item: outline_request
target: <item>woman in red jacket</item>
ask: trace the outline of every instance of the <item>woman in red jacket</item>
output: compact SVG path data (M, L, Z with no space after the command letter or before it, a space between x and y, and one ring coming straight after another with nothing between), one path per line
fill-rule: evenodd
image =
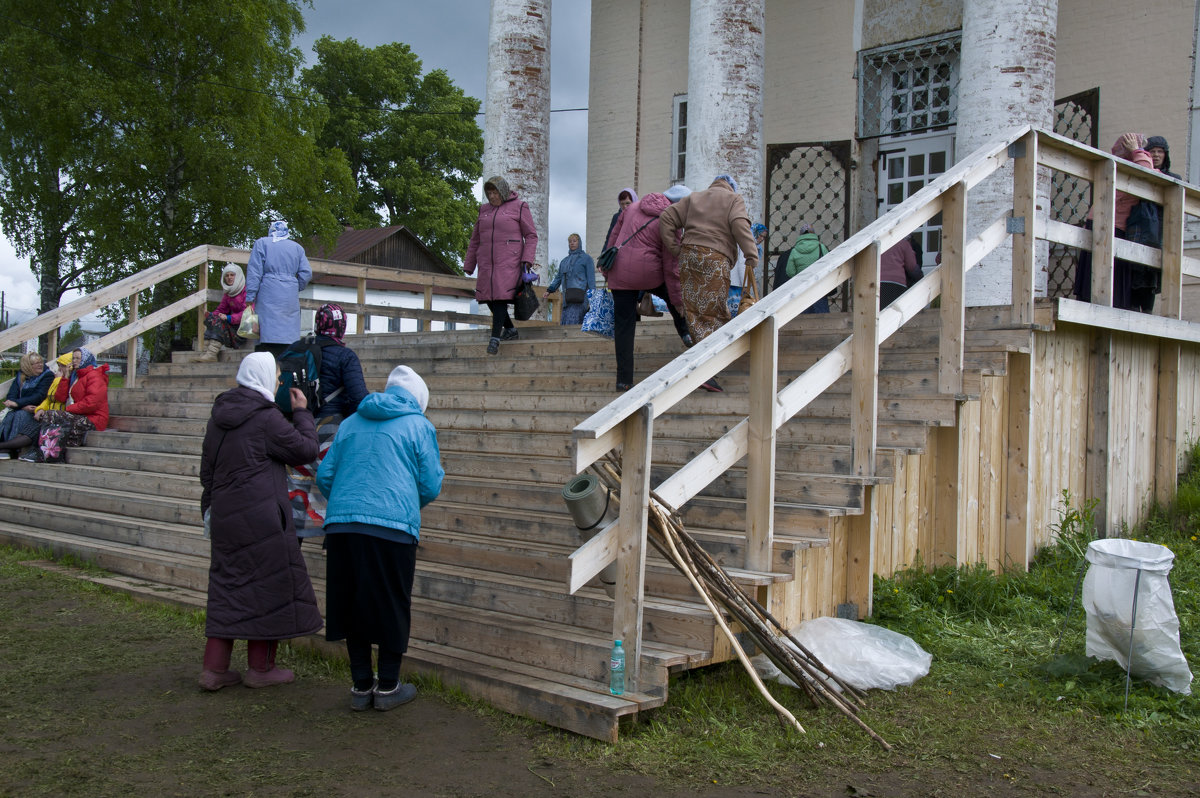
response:
M529 208L503 178L497 176L490 179L483 185L488 202L481 207L463 264L464 273L473 275L478 265L479 273L476 284L476 299L490 308L493 317L490 340L487 349L488 354L497 354L500 341L517 339L518 333L509 316L507 305L513 301L524 272L531 271L538 239Z
M93 354L84 347L73 350L72 366L69 379L60 380L54 400L65 403L65 410L41 410L36 413L40 426L38 447L23 459L38 461L56 462L64 459L64 446L76 447L84 445L86 432L106 429L109 416L107 396L109 366L98 364Z

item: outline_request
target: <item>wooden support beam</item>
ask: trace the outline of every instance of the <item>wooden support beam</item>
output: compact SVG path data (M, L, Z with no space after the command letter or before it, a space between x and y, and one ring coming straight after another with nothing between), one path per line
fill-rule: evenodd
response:
M1024 220L1024 232L1012 234L1012 291L1011 310L1013 323L1017 325L1032 325L1036 265L1035 252L1037 227L1038 137L1032 131L1022 139L1023 155L1014 159L1013 200L1013 218Z
M203 348L203 337L205 329L205 320L207 313L207 303L201 303L197 309L197 325L195 350L200 352ZM197 265L197 292L203 295L207 294L208 274L211 263L207 259Z
M1115 224L1115 189L1116 167L1113 161L1105 160L1095 164L1093 171L1093 219L1091 293L1091 303L1111 307L1113 303L1113 247Z
M1177 486L1179 459L1179 375L1182 350L1178 340L1163 339L1160 343L1157 394L1157 421L1155 463L1155 498L1164 505L1174 498ZM1156 313L1170 319L1180 319L1182 310L1182 275L1185 219L1184 206L1186 198L1184 186L1176 185L1165 189L1164 204L1162 253L1163 257L1162 288Z
M873 512L866 511L860 515L845 517L846 543L846 560L845 564L846 602L857 605L860 617L869 617L872 609L875 550L874 539L876 526L873 520ZM872 489L867 495L873 500L876 492Z
M771 571L773 546L775 457L776 453L776 396L778 381L778 331L773 317L769 316L751 332L749 384L748 449L746 484L747 516L745 566L748 570Z
M653 428L653 407L647 403L623 422L623 447L621 467L621 494L620 515L617 527L617 579L614 602L613 638L622 640L627 652L627 691L639 691L641 648L641 640L650 484L651 447Z
M1006 452L1007 469L1004 525L1002 546L1004 567L1026 570L1034 555L1034 531L1032 523L1033 515L1030 498L1032 494L1030 458L1032 446L1032 354L1010 353L1008 359L1007 447Z
M958 426L961 422L961 402L958 411L959 422L953 427L938 427L932 433L935 454L934 463L936 472L934 495L933 551L927 560L931 566L958 565L959 547L958 542L962 516L959 498L959 488L962 481L959 466L960 451Z
M1110 527L1108 515L1110 503L1111 478L1110 471L1111 442L1110 437L1112 351L1112 333L1107 330L1098 329L1093 337L1090 360L1088 395L1089 407L1086 458L1086 494L1084 500L1096 499L1095 517L1100 537L1107 537Z
M851 389L851 424L854 473L861 476L874 475L877 432L879 355L878 344L880 269L880 245L874 241L855 256L852 269L854 298L853 312L854 326L851 361L852 380Z
M965 263L967 240L966 218L967 210L967 191L964 184L959 183L949 189L945 194L941 258L941 302L939 312L940 327L939 352L939 392L956 396L962 393L964 346L965 303L964 299ZM1033 138L1031 133L1026 139Z
M138 348L138 338L134 337L126 342L126 348L125 387L130 388L136 387L137 376L136 372ZM127 324L136 324L139 312L139 293L134 292L129 298ZM206 305L201 305L202 310Z
M424 287L424 302L423 307L425 311L432 311L433 289L433 285ZM417 331L425 331L427 328L427 322L422 318L417 318Z
M357 305L362 306L366 304L366 276L358 276L357 281ZM366 328L367 314L361 313L356 313L356 326L357 334L362 335Z

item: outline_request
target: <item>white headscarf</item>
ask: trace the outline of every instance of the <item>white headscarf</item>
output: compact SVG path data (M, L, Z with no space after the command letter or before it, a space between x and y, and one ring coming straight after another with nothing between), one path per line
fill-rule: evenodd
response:
M246 356L241 362L236 379L238 385L253 389L270 401L274 401L278 385L277 368L274 356L267 352L258 352Z
M245 277L241 268L234 264L229 264L222 269L221 280L221 286L224 292L230 296L236 296L242 292L245 287ZM224 281L224 276L229 273L235 274L235 279L232 285L226 285Z
M428 404L429 394L428 388L422 378L407 365L398 365L390 373L386 384L387 388L397 386L402 388L413 396L417 402L423 414Z

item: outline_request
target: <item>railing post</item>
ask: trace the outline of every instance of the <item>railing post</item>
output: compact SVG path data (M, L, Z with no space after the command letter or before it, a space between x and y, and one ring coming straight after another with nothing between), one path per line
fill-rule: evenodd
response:
M942 280L941 284L939 360L939 392L956 396L962 393L962 384L964 357L964 330L965 320L964 287L965 270L967 189L962 181L950 188L943 196L943 224L941 262Z
M425 287L424 294L424 310L428 311L432 311L433 288L432 284ZM430 328L427 320L422 318L417 320L417 331L425 331Z
M623 443L621 472L621 497L616 561L617 577L614 602L613 638L622 640L627 652L627 690L640 691L640 676L644 582L646 556L653 407L649 403L623 421Z
M876 454L878 398L878 326L880 271L880 247L878 241L874 241L854 257L852 275L854 296L853 309L853 339L851 347L851 432L853 452L852 458L854 473L860 476L874 476Z
M1011 318L1014 325L1028 325L1033 323L1033 307L1035 292L1035 279L1037 228L1038 140L1036 131L1030 131L1014 145L1021 154L1014 158L1013 195L1013 206L1012 217L1024 219L1024 233L1012 233L1012 293ZM945 302L945 284L943 284L943 307Z
M1115 224L1115 189L1116 167L1115 160L1104 159L1093 165L1093 204L1091 303L1111 307L1113 303L1113 247Z
M203 337L205 329L205 320L207 313L207 302L203 302L197 309L197 325L195 350L200 352L203 348ZM198 273L198 291L203 292L207 291L207 281L210 262L205 258L197 267Z
M365 331L366 327L366 315L361 307L366 304L366 279L364 275L357 278L357 302L360 307L357 314L356 329L358 335L362 335Z
M1164 505L1174 498L1178 476L1178 406L1181 348L1178 342L1163 340L1160 344L1157 395L1157 410L1155 496ZM1183 258L1185 217L1184 211L1185 191L1182 186L1173 185L1165 189L1164 200L1162 253L1162 287L1157 313L1168 318L1180 319L1182 310L1182 262Z
M52 362L58 358L58 345L59 331L57 327L49 331L47 342L47 349L46 362Z
M136 386L136 372L139 337L135 336L126 342L127 354L125 372L125 387L132 388ZM136 292L129 296L129 307L127 324L134 324L138 318L140 293Z
M770 571L772 562L773 534L774 485L776 450L776 397L778 385L778 333L775 316L768 316L751 332L748 426L748 447L746 493L747 511L747 544L744 567L751 570Z

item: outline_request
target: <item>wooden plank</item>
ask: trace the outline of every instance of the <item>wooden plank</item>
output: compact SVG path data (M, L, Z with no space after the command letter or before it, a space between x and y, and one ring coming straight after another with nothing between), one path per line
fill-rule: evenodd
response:
M1200 343L1200 324L1149 314L1100 306L1065 298L1057 299L1058 306L1056 314L1059 321L1083 325L1113 332L1122 332L1142 336L1151 336L1180 342Z
M641 690L642 620L647 540L647 527L650 486L650 464L654 417L652 405L644 405L639 412L624 420L621 485L621 510L617 526L617 581L614 601L613 638L622 640L627 652L627 677L629 688L635 691Z
M1032 355L1015 354L1009 357L1007 423L1006 476L1002 541L1003 567L1026 570L1034 552L1031 535L1032 523L1030 501L1030 463L1032 419Z
M959 525L959 490L960 486L958 428L938 428L933 432L936 469L934 540L933 550L926 560L934 567L958 563L959 554L957 542Z
M107 286L75 301L43 314L33 319L0 332L0 351L59 328L98 309L117 302L154 285L161 281L185 272L206 260L207 246L201 245L136 274Z
M770 569L774 518L776 450L776 394L778 382L777 368L779 343L775 319L769 315L763 323L755 327L750 338L750 388L747 436L748 457L746 466L747 542L745 568L765 571Z
M197 291L149 315L131 322L107 334L87 347L95 354L107 351L118 344L129 340L195 307L204 307L208 291Z
M619 542L617 528L620 520L613 520L594 536L569 555L569 574L567 587L568 593L574 594L598 575L605 567L616 559Z
M357 277L357 292L356 303L360 307L366 304L366 277L361 275ZM357 334L361 335L364 333L367 319L366 313L356 313L356 328Z
M874 526L871 521L871 516L865 514L847 518L844 526L845 532L845 571L846 601L858 605L860 617L868 617L871 613L873 594L873 576L875 572L874 551Z
M201 304L197 309L197 317L195 347L195 351L202 351L204 347L203 340L203 336L205 329L205 318L207 314L207 308L205 304ZM207 294L209 262L206 260L197 266L197 292Z
M1115 234L1116 166L1110 159L1094 164L1092 209L1093 217L1093 232L1091 294L1091 303L1111 307L1113 300L1113 243Z
M1081 249L1092 250L1092 231L1085 228L1053 220L1043 220L1043 233L1042 238L1047 241Z
M125 371L125 385L129 388L135 388L138 378L137 371L137 363L138 347L136 339L127 348ZM138 319L139 301L139 293L135 292L129 296L128 317L128 324L136 324Z
M1098 329L1093 337L1090 359L1088 394L1090 409L1088 417L1086 483L1085 500L1093 499L1097 502L1095 516L1100 536L1107 536L1109 530L1108 515L1110 505L1109 490L1111 482L1109 461L1112 441L1110 428L1112 349L1113 333Z
M946 208L943 217L941 279L941 306L939 312L940 332L938 374L940 392L956 395L961 393L963 384L965 303L964 294L966 235L967 192L965 186L958 184L947 191ZM1019 175L1021 165L1019 161L1017 165ZM1027 139L1033 141L1032 133Z
M849 370L852 347L852 338L848 338L825 355L815 364L807 369L801 376L784 387L778 394L776 418L779 425L786 423L814 399L832 385Z
M1185 215L1183 211L1184 191L1183 186L1174 186L1166 192L1163 215L1162 268L1162 290L1157 302L1157 314L1172 319L1180 319L1182 310L1182 284L1185 225Z
M655 488L656 494L673 509L677 510L748 453L749 420L743 419L724 435Z
M874 472L877 429L879 352L878 343L880 268L881 251L878 243L873 243L855 256L853 270L854 306L854 334L851 340L851 368L853 381L851 393L851 422L854 453L853 458L855 473L868 476Z
M1013 193L1013 217L1025 219L1024 233L1014 233L1012 237L1012 279L1011 310L1013 323L1021 325L1032 324L1035 293L1037 205L1038 170L1037 165L1038 137L1032 131L1017 146L1023 147L1023 154L1014 160Z

